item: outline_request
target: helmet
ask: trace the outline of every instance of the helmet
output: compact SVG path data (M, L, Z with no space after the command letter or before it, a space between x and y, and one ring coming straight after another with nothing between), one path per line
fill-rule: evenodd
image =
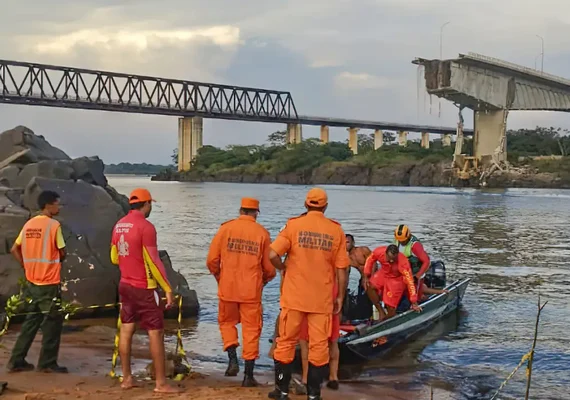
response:
M411 236L410 230L409 229L407 225L400 225L395 229L394 233L395 239L400 242L408 240Z

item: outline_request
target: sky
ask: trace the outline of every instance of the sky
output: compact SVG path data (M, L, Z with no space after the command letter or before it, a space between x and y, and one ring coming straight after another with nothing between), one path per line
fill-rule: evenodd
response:
M0 28L0 57L4 59L43 63L288 91L292 94L298 114L452 126L457 124L457 109L446 101L427 97L418 76L418 67L410 63L415 57L438 58L440 50L440 27L450 21L443 30L443 56L448 59L471 51L531 67L540 66L541 41L536 35L544 37L544 71L570 79L570 3L566 0L521 1L517 0L258 0L167 0L28 0L3 4ZM24 106L0 105L0 131L24 124L73 157L98 155L107 163L126 162L169 163L172 151L177 145L177 119L172 117ZM285 128L278 124L204 120L204 144L222 147L231 144L263 144L270 133ZM514 129L542 125L570 128L570 115L564 113L532 112L511 112L508 127ZM331 140L345 141L348 135L344 128L331 128ZM304 126L303 137L319 136L319 127ZM472 128L472 114L464 110L466 125Z

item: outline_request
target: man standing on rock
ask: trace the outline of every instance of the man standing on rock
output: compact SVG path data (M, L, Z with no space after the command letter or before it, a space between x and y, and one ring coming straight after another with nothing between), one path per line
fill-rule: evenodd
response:
M241 322L243 339L243 357L245 361L245 372L242 387L253 387L258 385L253 375L255 361L259 356L259 342L263 325L262 296L263 286L275 277L276 272L269 258L271 239L268 231L256 221L259 211L259 201L252 198L242 198L239 217L222 224L211 243L207 259L207 267L218 283L219 310L218 320L224 348L229 358L229 364L225 376L236 376L239 372L239 367L236 350L239 345L236 325Z
M314 188L308 192L305 202L307 213L289 220L271 246L270 260L277 269L286 271L281 296L281 309L279 327L279 335L274 353L275 367L275 390L269 396L281 400L287 400L296 345L301 332L303 321L307 319L309 344L307 388L309 399L317 400L321 398L321 386L329 361L329 339L331 332L333 314L338 314L341 310L346 286L347 272L349 262L344 231L339 223L325 217L324 213L328 205L328 198L324 189ZM335 280L338 286L338 294L334 299L333 292ZM283 264L281 257L287 254L287 263Z
M111 248L111 261L120 267L121 275L119 293L121 304L120 316L122 325L120 331L119 347L123 376L122 389L129 389L136 386L131 372L131 356L132 338L136 329L136 322L140 322L140 327L148 332L151 356L155 367L156 383L154 393L177 393L181 391L167 384L165 373L164 324L164 314L159 295L156 290L158 284L166 294L167 303L165 307L170 308L174 303L174 297L162 262L158 253L156 228L147 219L151 212L153 199L148 189L139 188L132 192L129 199L131 211L117 222L113 230Z
M38 198L38 205L41 213L28 221L23 227L12 248L11 252L24 269L27 282L24 291L24 297L33 299L27 310L29 313L21 327L21 331L13 349L7 367L9 372L17 372L33 370L34 366L24 360L28 352L38 330L42 329L42 346L38 363L38 370L44 372L67 373L68 369L57 364L63 322L64 318L59 310L61 297L60 285L61 281L61 263L65 257L65 246L60 223L52 218L59 213L60 206L58 193L51 191L42 191Z

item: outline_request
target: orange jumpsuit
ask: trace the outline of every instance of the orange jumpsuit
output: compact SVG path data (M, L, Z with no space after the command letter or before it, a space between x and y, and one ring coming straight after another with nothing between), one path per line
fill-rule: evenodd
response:
M256 360L259 356L259 343L263 322L263 314L261 301L263 286L275 277L276 272L269 258L270 245L271 241L268 231L251 216L241 215L240 217L222 224L212 241L207 259L207 266L218 282L219 311L218 320L225 352L230 346L239 346L238 335L236 325L241 322L243 338L243 359L248 360Z
M370 283L381 295L382 300L388 307L397 308L401 300L407 285L409 294L409 298L412 303L416 303L418 299L416 290L409 261L403 253L399 252L396 262L392 263L388 262L386 255L387 246L383 246L375 249L366 261L364 272L367 277L372 274L374 263L379 261L381 268L370 278Z
M349 265L344 232L340 224L325 217L322 212L310 211L300 216L290 219L270 247L280 256L287 254L286 268L280 302L282 309L279 322L279 336L276 340L277 344L273 359L284 364L292 363L295 355L295 348L300 336L303 320L307 318L309 338L309 362L317 368L329 363L329 338L331 334L331 327L333 307L333 287L336 280L336 268L346 269Z

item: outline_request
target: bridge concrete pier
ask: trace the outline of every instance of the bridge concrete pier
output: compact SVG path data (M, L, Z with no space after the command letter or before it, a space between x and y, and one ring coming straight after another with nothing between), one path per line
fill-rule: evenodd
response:
M442 143L443 147L450 147L451 145L452 139L450 134L445 134L442 138Z
M198 150L203 146L203 117L184 117L178 119L178 171L188 171L191 167L191 161L196 158Z
M474 111L474 132L473 155L483 168L490 165L495 162L500 163L506 161L507 157L506 144L506 123L508 112L505 110L490 110L486 111Z
M399 131L398 134L398 141L400 146L407 147L407 141L408 143L407 135L408 137L408 132L404 131Z
M358 128L351 127L346 129L349 133L349 146L352 151L354 155L358 154L358 138L357 134L360 129L359 128Z
M430 145L429 134L428 132L422 132L421 135L421 148L428 149L429 149Z
M287 134L286 138L287 140L287 144L298 144L302 142L302 125L297 123L288 123L287 126Z
M378 129L376 129L374 135L374 149L376 150L381 147L383 146L383 131Z
M323 144L329 143L330 138L329 131L329 126L325 125L321 125L320 134L320 139Z

